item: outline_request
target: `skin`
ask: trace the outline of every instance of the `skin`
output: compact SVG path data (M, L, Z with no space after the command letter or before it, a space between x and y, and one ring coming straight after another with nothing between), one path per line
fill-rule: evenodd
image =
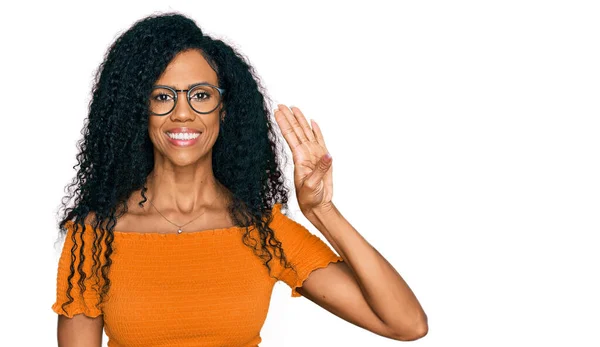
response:
M298 108L279 105L275 112L275 119L293 155L296 194L301 210L306 217L324 236L344 260L313 271L297 291L316 304L345 320L379 335L402 341L414 340L426 335L428 328L426 315L412 291L392 265L354 229L333 203L332 159L325 156L328 152L321 130L316 122L309 123ZM200 230L233 226L226 209L231 193L214 178L212 166L212 148L219 133L219 108L209 114L199 114L193 111L185 101L184 94L180 94L176 108L166 116L150 116L148 131L154 146L155 167L148 180L148 199L170 220L182 224L202 215L186 226L186 230ZM204 81L218 86L216 74L198 50L190 50L177 55L156 83L184 89L190 84ZM58 326L59 346L101 346L103 315L92 319L80 314L71 319L59 315ZM118 220L115 229L121 231L174 232L174 226L167 222L148 203L141 209L137 204L141 197L139 191L134 193L128 203L130 211ZM189 148L173 147L165 137L164 131L174 127L190 127L199 129L203 132L196 144ZM87 224L94 218L90 214Z
M275 112L275 117L283 135L292 152L294 164L294 181L296 193L300 208L304 215L324 236L345 262L330 263L327 267L313 271L297 291L316 304L345 320L379 335L402 341L416 340L426 335L428 330L427 317L416 297L402 277L384 257L360 235L358 231L349 223L333 203L332 159L327 149L321 129L315 121L311 120L310 125L298 107L289 108L284 105L279 105Z

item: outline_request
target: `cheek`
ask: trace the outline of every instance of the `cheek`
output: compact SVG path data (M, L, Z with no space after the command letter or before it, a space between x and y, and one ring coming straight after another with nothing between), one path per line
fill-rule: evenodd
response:
M153 143L155 143L160 139L162 135L162 131L161 126L162 128L162 122L156 121L157 120L153 121L149 121L148 128L148 133Z

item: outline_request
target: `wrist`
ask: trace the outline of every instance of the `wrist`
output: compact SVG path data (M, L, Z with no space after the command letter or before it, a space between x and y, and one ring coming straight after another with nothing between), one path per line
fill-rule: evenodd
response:
M312 222L321 222L335 216L339 215L339 212L333 203L333 202L328 203L314 208L304 209L300 208L305 217Z

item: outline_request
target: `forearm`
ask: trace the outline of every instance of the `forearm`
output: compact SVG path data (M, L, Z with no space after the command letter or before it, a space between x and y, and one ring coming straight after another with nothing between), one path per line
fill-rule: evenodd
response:
M427 329L427 318L420 304L412 291L400 275L386 259L360 235L358 231L346 220L332 203L331 208L304 212L306 217L325 237L354 273L365 299L371 308L386 325L400 330L409 329Z

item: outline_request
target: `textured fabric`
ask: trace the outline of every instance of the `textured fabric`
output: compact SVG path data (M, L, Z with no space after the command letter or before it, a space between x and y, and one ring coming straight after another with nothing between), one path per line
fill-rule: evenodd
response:
M112 284L105 301L98 308L99 288L103 282L95 283L90 275L92 267L93 228L87 224L85 230L74 231L73 223L68 223L65 243L58 263L56 300L52 307L55 313L69 317L81 313L93 318L104 314L104 327L109 347L159 346L257 346L261 342L260 331L265 321L274 284L278 280L284 281L291 289L292 297L301 296L296 290L312 271L342 259L327 245L303 226L281 213L281 204L276 204L273 210L273 219L270 225L297 273L280 265L278 257L270 261L274 278L270 277L268 270L250 248L243 243L241 238L245 228L235 227L174 234L122 232L114 231L112 262L108 276ZM77 283L80 278L77 268L80 262L78 247L74 263L75 275L71 280L73 287L70 293L74 301L62 309L61 305L67 301L68 276L70 272L72 240L74 234L79 248L83 239L84 258L82 269L88 276L84 282L87 289L82 297ZM251 227L252 235L257 236L259 232Z

